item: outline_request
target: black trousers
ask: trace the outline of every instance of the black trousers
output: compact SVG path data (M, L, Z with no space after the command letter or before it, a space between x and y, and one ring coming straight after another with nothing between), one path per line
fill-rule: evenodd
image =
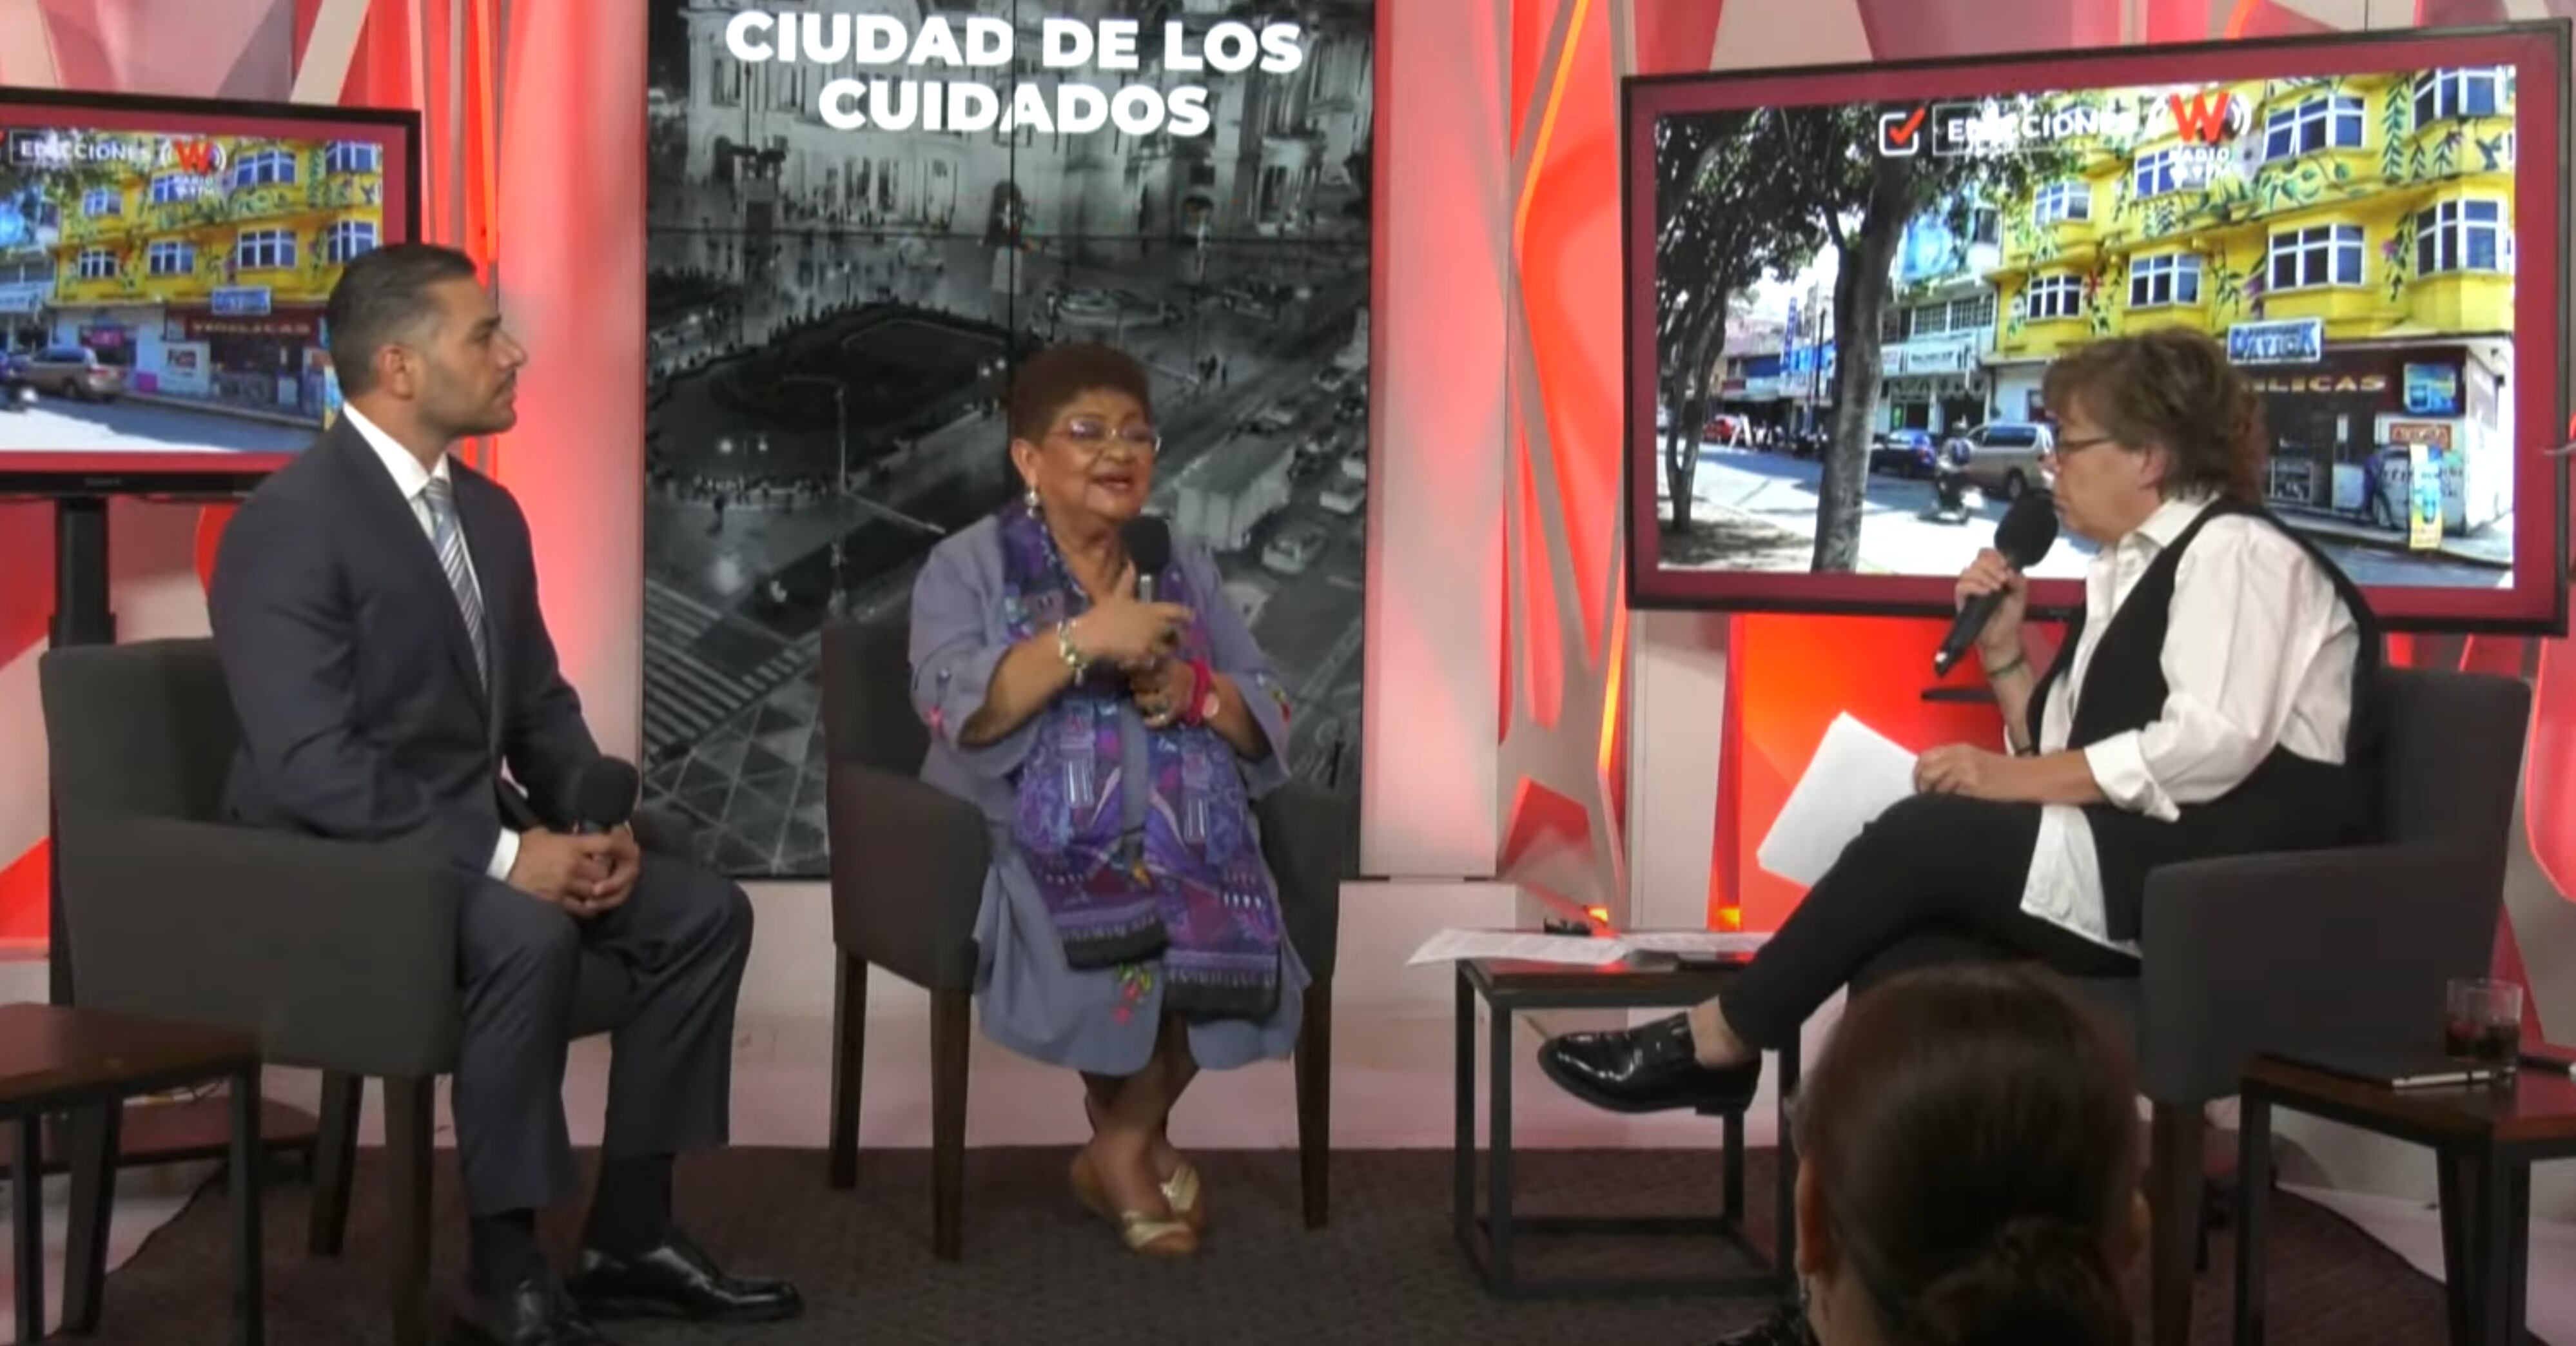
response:
M603 1153L612 1159L664 1155L721 1145L728 1137L730 1072L736 999L751 941L752 917L747 898L732 881L676 858L646 853L629 900L611 912L584 921L494 879L474 878L460 907L459 944L463 982L464 1026L451 1100L469 1213L480 1216L548 1207L572 1195L578 1180L562 1098L576 981L585 948L623 963L632 978L631 1016L613 1034Z
M1861 832L1719 999L1728 1024L1747 1045L1772 1051L1794 1043L1803 1024L1828 997L1860 977L1872 980L1921 963L1981 957L2035 959L2073 976L2134 975L2138 960L2022 911L2020 905L2039 829L2040 807L1941 795L1917 795L1893 804Z

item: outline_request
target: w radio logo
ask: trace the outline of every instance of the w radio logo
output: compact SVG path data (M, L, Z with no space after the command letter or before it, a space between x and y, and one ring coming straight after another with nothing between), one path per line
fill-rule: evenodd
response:
M186 173L197 175L211 174L222 167L224 157L220 146L212 140L201 139L189 141L170 141L167 146L169 160L173 166Z
M2228 92L2203 90L2186 97L2180 93L2168 94L2168 102L2178 138L2186 145L2216 146L2224 144L2242 134L2247 127L2249 115L2243 100Z

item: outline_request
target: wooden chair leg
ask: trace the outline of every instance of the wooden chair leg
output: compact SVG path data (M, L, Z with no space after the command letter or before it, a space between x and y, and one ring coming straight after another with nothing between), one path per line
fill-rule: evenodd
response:
M932 1041L933 1074L932 1091L934 1256L941 1260L956 1261L962 1256L962 1201L971 1009L971 995L963 989L933 992Z
M434 1103L434 1078L389 1078L384 1083L386 1144L390 1181L388 1221L390 1237L390 1301L396 1346L427 1346L428 1327Z
M829 1181L834 1188L847 1189L855 1186L865 1038L865 1012L869 966L860 956L842 952L836 978L834 1042L828 1146Z
M1303 1019L1294 1064L1302 1194L1305 1224L1308 1229L1325 1228L1329 1218L1329 1169L1331 1150L1332 996L1330 981L1317 979L1306 991Z
M312 1158L313 1192L308 1233L308 1251L315 1257L337 1257L344 1248L365 1082L363 1076L328 1071L324 1075Z
M101 1308L117 1173L123 1101L76 1111L69 1120L70 1195L62 1328L68 1334L86 1336L95 1333Z
M2203 1194L2204 1120L2198 1107L2155 1102L2151 1125L2148 1197L2152 1213L2150 1315L2153 1346L2189 1346L2192 1323L2195 1253L2201 1230L2201 1205Z

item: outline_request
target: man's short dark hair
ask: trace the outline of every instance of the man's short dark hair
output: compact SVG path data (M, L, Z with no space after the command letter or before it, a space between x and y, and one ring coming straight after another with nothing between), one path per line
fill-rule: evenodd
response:
M433 317L436 309L428 294L432 286L453 279L475 279L478 273L472 259L456 249L428 243L400 243L376 249L348 263L329 297L326 313L329 352L344 396L368 392L375 384L374 356L418 324Z

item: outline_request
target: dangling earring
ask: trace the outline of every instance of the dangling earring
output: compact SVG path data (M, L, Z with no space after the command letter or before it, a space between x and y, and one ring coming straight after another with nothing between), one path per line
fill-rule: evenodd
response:
M1025 489L1023 498L1025 507L1032 516L1038 515L1041 511L1041 500L1032 482Z

